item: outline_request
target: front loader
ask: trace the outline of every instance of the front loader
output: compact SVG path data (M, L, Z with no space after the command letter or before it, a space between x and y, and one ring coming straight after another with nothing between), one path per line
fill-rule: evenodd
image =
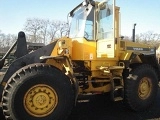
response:
M9 67L0 85L0 93L3 112L7 120L65 120L67 118L80 95L101 94L110 93L110 98L114 101L123 101L128 108L135 111L140 111L149 108L153 103L157 94L159 77L159 66L156 57L155 48L151 46L134 42L135 41L123 40L119 32L120 27L119 12L120 8L115 5L115 0L103 0L102 2L98 2L90 0L85 0L72 10L69 14L72 19L70 26L69 35L68 37L64 37L32 52L28 52L26 46L25 34L20 31L17 42L17 58ZM2 68L5 57L0 61Z

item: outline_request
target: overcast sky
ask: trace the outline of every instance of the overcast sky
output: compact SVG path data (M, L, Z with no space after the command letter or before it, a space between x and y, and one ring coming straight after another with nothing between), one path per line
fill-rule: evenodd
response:
M24 24L27 18L39 18L53 20L62 20L66 21L67 17L67 15L73 8L79 4L83 0L0 0L0 30L4 33L9 34L7 33L16 34L24 27ZM160 0L117 0L116 3L120 8L121 14L121 34L131 36L132 32L133 24L137 23L136 29L136 33L141 33L149 31L152 31L156 33L160 33Z

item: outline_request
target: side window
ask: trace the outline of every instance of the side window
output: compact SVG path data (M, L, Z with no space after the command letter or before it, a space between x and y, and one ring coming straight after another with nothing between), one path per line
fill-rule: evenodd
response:
M93 40L94 38L93 39L94 35L93 37L94 31L94 30L93 26L94 28L93 21L86 21L86 26L84 36L86 38L89 40Z
M92 7L91 11L87 17L85 27L85 32L84 30L85 34L84 32L84 37L88 39L86 40L94 40L94 9L96 8Z
M101 8L98 14L98 39L104 39L113 38L113 15L112 6L106 5L104 7L104 4L102 10Z

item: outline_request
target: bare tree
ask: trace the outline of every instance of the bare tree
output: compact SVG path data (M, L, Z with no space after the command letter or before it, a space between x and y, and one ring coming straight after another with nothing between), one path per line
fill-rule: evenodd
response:
M5 34L4 33L0 33L0 48L1 52L4 52L5 44Z
M27 40L31 42L43 42L45 44L51 41L52 40L57 39L59 38L67 35L69 28L68 24L66 22L62 21L55 20L51 21L43 19L34 18L32 19L27 19L26 24L25 22L24 30L26 31L27 35Z
M17 38L18 37L12 34L8 34L6 35L5 36L5 46L8 47L10 47L16 40Z
M7 34L7 35L3 33L0 31L0 50L1 52L5 52L9 49L12 44L12 42L13 44L15 40L16 42L17 36L13 34Z
M157 47L157 44L159 47L160 41L160 34L152 32L153 31L147 31L149 32L141 33L136 35L136 42L147 44L149 44Z
M59 32L60 21L52 21L49 23L49 27L48 34L50 38L50 40L53 40L57 38L58 30Z
M49 20L46 20L42 19L41 22L41 28L39 34L39 36L42 36L43 42L45 44L47 40L47 33L49 22Z
M66 36L68 33L69 27L68 23L64 22L61 22L60 27L60 31L59 29L60 35L60 37Z
M39 38L40 39L38 35L38 34L42 27L41 19L35 18L31 19L27 19L27 21L26 21L24 29L25 31L29 36L30 37L28 37L30 42L38 42Z
M63 21L52 21L51 23L50 21L48 33L50 38L50 40L54 40L55 38L55 40L62 37L67 35L68 33L69 27L68 23L67 23Z

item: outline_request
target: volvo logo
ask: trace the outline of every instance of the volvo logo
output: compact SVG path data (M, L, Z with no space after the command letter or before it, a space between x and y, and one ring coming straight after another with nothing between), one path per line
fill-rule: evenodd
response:
M143 48L134 48L133 46L133 50L138 51L143 51Z

